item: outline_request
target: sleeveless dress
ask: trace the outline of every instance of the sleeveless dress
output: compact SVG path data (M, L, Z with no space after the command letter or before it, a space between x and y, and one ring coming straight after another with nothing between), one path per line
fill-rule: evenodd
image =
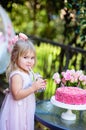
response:
M35 105L36 107L35 100L35 94L33 93L23 99L19 100L15 100L12 95L11 91L9 91L11 92L6 95L1 108L0 115L0 130L34 130L34 121ZM11 79L13 75L17 74L21 75L23 82L23 89L27 89L26 88L31 86L32 82L32 76L31 74L27 74L23 72L17 71L15 71L11 73L9 81L10 86L9 86L11 89Z

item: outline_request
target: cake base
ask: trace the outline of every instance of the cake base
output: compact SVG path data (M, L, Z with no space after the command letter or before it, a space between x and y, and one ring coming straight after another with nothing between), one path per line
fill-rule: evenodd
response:
M74 113L73 114L71 110L67 110L67 112L63 112L61 115L62 119L69 120L76 120L76 115Z
M60 107L68 110L66 111L68 112L64 112L61 114L61 118L67 120L76 120L76 114L72 113L72 110L86 110L86 104L84 105L75 105L67 104L60 102L55 99L55 96L52 96L50 101L51 101L52 104L58 107Z

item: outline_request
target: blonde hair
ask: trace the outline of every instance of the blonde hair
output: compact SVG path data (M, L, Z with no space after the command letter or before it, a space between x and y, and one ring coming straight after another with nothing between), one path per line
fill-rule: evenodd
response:
M23 54L27 54L28 51L33 52L35 57L35 64L36 62L36 53L35 48L33 44L30 39L25 40L19 39L18 39L14 45L14 46L11 53L10 62L8 68L7 66L6 74L7 82L9 79L10 73L18 68L17 63L18 60L20 56L25 55Z

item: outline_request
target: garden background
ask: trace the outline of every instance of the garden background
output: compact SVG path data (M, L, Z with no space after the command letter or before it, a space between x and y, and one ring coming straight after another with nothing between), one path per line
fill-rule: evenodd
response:
M86 4L85 0L57 0L27 0L0 0L0 3L7 12L11 20L16 34L20 32L24 33L30 37L35 45L37 53L37 63L35 69L34 67L34 72L39 72L43 77L47 79L47 87L45 91L36 95L38 100L46 99L50 99L53 94L54 94L57 87L54 83L52 78L53 74L57 71L60 72L67 69L83 70L86 75ZM5 89L8 85L5 81L5 73L1 74L0 75L0 83ZM1 30L1 25L0 28Z

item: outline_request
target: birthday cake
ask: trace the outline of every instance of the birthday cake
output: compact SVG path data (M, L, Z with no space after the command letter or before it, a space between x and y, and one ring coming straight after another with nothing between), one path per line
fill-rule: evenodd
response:
M64 86L66 87L61 87L57 88L55 95L55 100L56 100L60 102L67 104L78 105L82 105L86 104L86 90L76 87L68 87Z

